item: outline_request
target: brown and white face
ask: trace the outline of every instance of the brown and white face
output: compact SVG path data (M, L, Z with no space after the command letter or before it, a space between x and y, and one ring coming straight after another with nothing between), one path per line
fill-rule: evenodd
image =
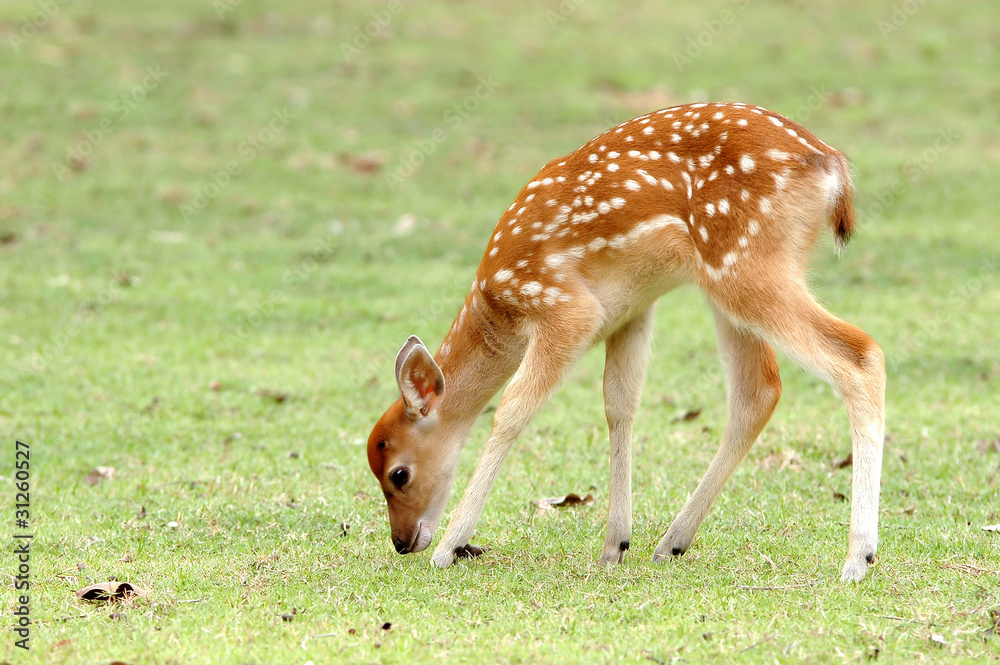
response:
M367 452L370 467L380 484L387 501L392 541L397 552L403 554L422 551L431 543L434 532L442 516L453 484L459 446L453 445L454 432L442 422L438 410L445 388L443 375L431 355L417 337L411 336L398 354L396 361L396 378L402 395L378 421L369 436Z

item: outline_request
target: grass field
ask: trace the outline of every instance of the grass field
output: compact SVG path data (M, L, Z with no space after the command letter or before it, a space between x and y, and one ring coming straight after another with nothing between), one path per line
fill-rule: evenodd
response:
M595 0L471 3L173 0L167 3L11 1L0 6L0 416L4 537L30 532L30 652L15 647L16 633L3 630L0 663L269 663L1000 662L1000 534L982 528L1000 522L1000 232L996 203L1000 169L1000 8L994 3L795 3L763 0L626 4ZM442 571L429 566L429 552L401 558L392 551L383 499L365 461L364 443L375 420L396 396L392 358L409 333L436 347L458 311L495 221L538 167L618 122L656 108L701 99L744 100L785 113L852 157L860 231L841 259L825 239L813 262L814 291L830 310L874 335L888 358L888 416L879 555L863 584L837 581L846 548L851 469L837 466L850 450L846 413L829 387L782 360L784 396L769 426L714 506L690 553L658 567L648 557L715 452L727 414L709 310L695 290L681 289L660 302L654 356L636 426L633 548L623 566L598 567L607 505L608 448L601 393L602 351L592 351L513 449L476 533L487 555ZM77 600L74 590L111 577L148 589L151 595L111 606ZM30 444L30 525L15 530L14 439ZM536 515L531 499L590 491L595 505ZM468 480L489 429L487 413L462 456L458 486ZM14 624L16 562L4 545L4 623ZM87 477L97 466L114 468L112 478Z

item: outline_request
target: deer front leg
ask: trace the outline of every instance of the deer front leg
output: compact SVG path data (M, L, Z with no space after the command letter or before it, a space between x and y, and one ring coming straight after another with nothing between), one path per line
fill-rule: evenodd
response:
M604 397L611 449L609 500L607 533L599 564L606 565L621 563L630 545L632 524L631 487L631 451L633 422L645 377L652 334L654 307L651 306L609 337L606 343L606 363L604 377Z
M522 427L504 427L503 420L509 410L498 407L493 431L486 445L479 463L467 488L453 514L443 537L432 555L432 564L442 568L450 566L455 560L458 553L468 547L475 528L503 462Z
M564 311L552 310L546 320L537 324L522 362L504 392L495 414L493 429L469 485L453 514L442 540L435 549L432 559L434 565L445 568L454 562L457 551L468 545L505 457L520 433L555 390L565 373L591 344L600 320L597 303L583 294L571 299L572 310L568 306Z

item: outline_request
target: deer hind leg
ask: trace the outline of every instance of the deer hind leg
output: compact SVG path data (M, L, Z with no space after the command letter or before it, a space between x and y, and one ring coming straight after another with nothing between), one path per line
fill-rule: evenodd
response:
M630 544L632 524L631 485L631 450L634 416L639 403L649 355L655 308L651 306L626 324L607 339L604 384L605 411L608 424L611 449L609 503L607 534L599 562L604 565L620 563Z
M875 340L859 329L835 317L816 303L803 282L792 280L781 288L771 288L753 295L754 308L746 307L747 300L736 304L746 322L802 367L833 385L843 398L850 421L853 450L852 500L848 550L841 577L843 581L861 581L876 553L878 538L878 512L885 418L884 400L886 380L883 355Z
M549 310L544 320L535 323L522 361L503 394L494 417L493 428L469 485L452 515L444 536L432 555L432 562L441 568L453 564L457 552L468 544L504 460L517 437L557 388L565 374L594 342L602 317L600 304L588 292L578 291L561 308Z
M748 452L771 416L780 398L781 386L775 354L769 345L752 332L736 327L727 315L713 308L717 331L719 354L725 370L729 411L727 425L719 448L702 479L656 548L653 561L662 561L671 556L683 554L690 546L711 505L732 473Z

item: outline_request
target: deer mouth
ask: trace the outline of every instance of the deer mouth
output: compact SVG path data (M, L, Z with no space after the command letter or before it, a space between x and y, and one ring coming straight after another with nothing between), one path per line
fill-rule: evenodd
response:
M414 539L411 544L411 552L415 553L426 549L431 543L433 534L431 529L425 528L423 520L418 525Z

